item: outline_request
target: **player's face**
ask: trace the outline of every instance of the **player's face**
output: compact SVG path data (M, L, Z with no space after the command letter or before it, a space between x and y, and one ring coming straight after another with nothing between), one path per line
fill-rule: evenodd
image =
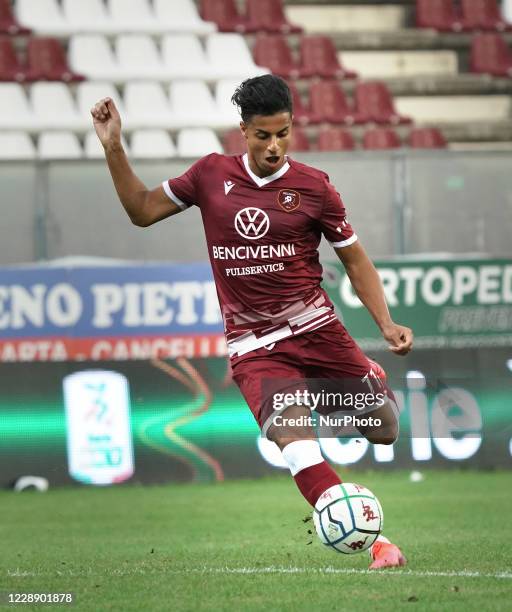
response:
M290 142L292 126L291 114L287 111L268 116L258 115L253 116L247 124L241 121L241 128L247 141L249 164L250 168L257 176L262 177L271 175L278 171L285 163L285 156Z

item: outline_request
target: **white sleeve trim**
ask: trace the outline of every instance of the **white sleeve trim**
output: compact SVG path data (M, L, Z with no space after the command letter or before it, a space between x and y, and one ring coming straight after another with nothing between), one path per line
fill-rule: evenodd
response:
M348 239L338 242L330 242L331 246L335 248L339 248L348 246L352 244L358 240L358 238L356 234L351 235Z
M169 185L168 181L163 181L162 184L164 191L169 198L183 210L184 210L190 206L186 204L174 194Z

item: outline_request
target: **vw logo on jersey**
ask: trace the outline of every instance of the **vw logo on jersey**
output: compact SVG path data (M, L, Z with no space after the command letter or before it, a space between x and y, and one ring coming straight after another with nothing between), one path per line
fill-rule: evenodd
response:
M262 238L268 231L270 226L270 221L268 215L261 209L254 207L250 207L242 209L238 212L235 218L235 230L244 238L251 240Z

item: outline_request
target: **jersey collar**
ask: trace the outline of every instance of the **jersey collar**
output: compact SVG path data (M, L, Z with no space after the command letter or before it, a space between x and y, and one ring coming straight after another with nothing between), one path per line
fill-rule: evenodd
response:
M242 158L246 170L248 174L258 187L262 187L266 185L271 182L280 178L287 172L290 167L288 161L276 172L273 174L262 178L257 176L250 168L248 159L248 155L249 154L245 153Z

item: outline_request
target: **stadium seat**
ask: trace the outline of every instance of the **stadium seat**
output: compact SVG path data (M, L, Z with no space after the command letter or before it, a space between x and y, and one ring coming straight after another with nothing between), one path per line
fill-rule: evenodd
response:
M107 0L109 14L119 33L123 32L136 33L147 33L156 34L166 32L166 27L158 21L150 3L146 0L131 0L128 2L125 0Z
M234 129L229 131L224 135L223 142L224 153L227 155L240 155L245 153L247 149L247 141L242 133L240 129Z
M69 131L52 131L50 132L44 132L39 135L38 142L38 157L43 160L60 159L80 159L84 155L76 134Z
M123 120L125 112L123 103L117 91L111 83L104 81L87 81L78 85L76 90L78 111L81 117L91 121L90 110L101 98L109 97L113 99Z
M169 94L173 118L171 124L173 128L192 127L210 127L216 129L230 127L237 125L237 119L231 115L227 117L219 112L215 101L209 89L204 81L174 81L170 83Z
M235 91L240 84L240 79L225 79L218 81L215 90L215 100L217 108L217 112L224 120L232 125L238 125L241 119L238 109L232 102L231 99Z
M175 157L177 153L176 148L168 132L162 129L147 129L145 130L137 130L132 135L130 146L133 157L142 159L161 158L170 158Z
M331 80L323 80L312 84L310 90L310 105L311 111L319 120L335 124L342 124L350 125L363 122L362 118L350 106L343 90L337 81Z
M293 57L285 36L279 35L257 34L253 49L253 53L256 64L270 69L272 73L287 79L298 79L301 75L301 70L297 63Z
M214 23L220 32L226 32L251 33L255 31L254 27L249 24L245 16L240 15L236 5L235 0L201 0L200 7L200 13L203 20Z
M118 29L106 9L103 0L88 0L85 2L82 0L62 0L62 7L64 16L71 33L92 33L109 35L117 33Z
M32 160L36 158L36 152L35 147L30 137L26 132L14 131L10 131L6 132L0 132L0 160Z
M11 81L23 82L27 80L28 76L26 67L22 64L10 39L6 37L2 37L0 40L0 82Z
M25 35L30 34L31 30L19 24L12 10L11 0L0 0L0 34L17 35Z
M239 34L212 34L207 38L206 45L206 51L212 74L219 78L234 78L238 77L243 79L268 73L268 70L255 65L245 39Z
M40 35L51 36L67 36L70 32L70 28L63 14L59 3L55 0L17 0L16 5L16 15L18 20L22 25L32 29Z
M320 119L316 114L311 111L308 104L304 103L300 94L297 88L294 84L289 84L290 91L292 95L293 105L293 118L295 125L304 126L315 123L319 123Z
M300 47L300 53L301 57L300 68L302 76L330 78L356 78L357 74L344 68L339 61L333 41L328 36L305 36L301 38Z
M33 37L28 40L27 51L28 68L31 79L36 80L61 81L68 82L79 82L85 79L83 75L73 72L68 65L66 54L64 49L59 41L55 38L39 38Z
M84 153L86 158L91 159L99 159L104 160L105 156L104 150L101 144L95 131L91 131L86 133L84 141ZM128 157L132 154L123 135L121 138L122 145Z
M179 157L186 158L198 158L213 152L222 153L222 146L217 136L214 131L208 128L186 128L179 132L177 140L177 148Z
M393 125L411 123L410 118L399 115L395 109L393 99L386 85L381 82L366 82L356 84L354 99L356 110L360 119L366 123L373 122L380 124L391 124Z
M187 33L192 33L198 35L206 35L216 31L216 26L200 18L195 4L193 0L153 0L154 9L158 21L166 32Z
M365 131L363 138L363 146L365 149L380 150L401 148L401 143L399 137L393 129L389 128L375 128Z
M504 31L512 29L506 22L501 15L497 0L461 0L462 18L463 23L466 28L472 30L479 30Z
M435 128L415 128L411 130L408 141L409 146L413 148L427 149L438 148L447 148L447 143L443 135L439 129Z
M453 0L416 0L416 26L420 28L430 28L442 32L461 32L464 28L460 15L455 8Z
M39 130L50 129L57 129L77 131L82 131L90 126L90 118L81 116L77 109L69 88L65 83L51 83L39 82L32 85L30 93L30 99Z
M36 128L36 122L32 108L25 93L24 88L18 83L0 83L0 129L26 130L30 131Z
M330 128L322 130L319 134L317 142L317 149L320 151L346 151L355 149L355 144L354 139L351 133L345 129L337 127L330 127Z
M143 34L125 34L117 37L115 48L117 60L122 75L126 80L139 79L145 79L158 80L162 78L164 66L154 41L150 36Z
M124 79L121 74L121 69L105 36L93 34L84 34L71 37L68 51L69 63L73 71L84 75L90 79L110 80L116 82L122 82Z
M306 134L301 127L296 126L293 128L291 140L289 148L289 152L298 152L307 151L311 150L311 146L308 138Z
M279 33L286 34L302 32L302 28L290 23L284 13L282 0L247 0L247 20L252 27L257 31L265 31L271 33Z
M202 46L197 36L190 34L172 34L163 37L162 42L162 52L163 70L162 74L169 79L183 79L187 78L208 80L215 79L215 75L213 75Z
M483 74L489 74L499 77L503 77L512 76L512 54L501 34L491 33L482 33L474 36L472 41L471 48L470 66L471 72Z
M167 129L172 125L176 125L176 119L171 111L171 107L168 99L161 85L156 82L138 82L136 81L127 83L124 89L125 125L130 129L138 129L146 127ZM189 106L192 104L189 99Z

